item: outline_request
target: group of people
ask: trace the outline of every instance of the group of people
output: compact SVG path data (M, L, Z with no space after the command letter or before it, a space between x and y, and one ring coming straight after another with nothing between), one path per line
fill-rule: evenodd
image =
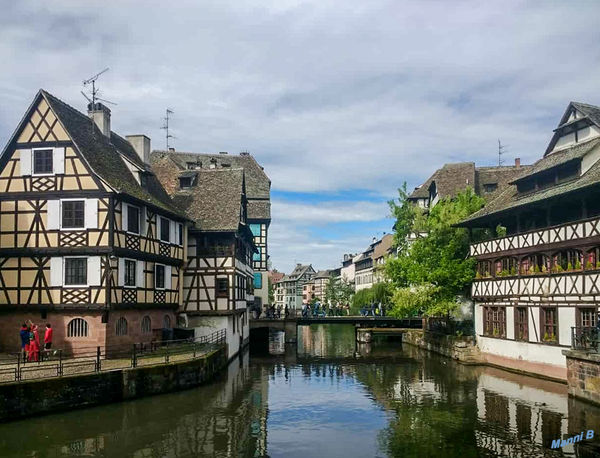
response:
M385 308L384 306L381 302L377 304L373 303L372 302L370 306L368 305L364 306L360 311L361 316L385 316Z
M30 319L28 323L23 323L20 329L21 349L24 361L32 361L36 362L40 361L40 343L38 325L34 324ZM45 328L44 337L44 350L47 352L52 348L53 330L50 323L47 323Z
M312 304L302 304L302 316L306 318L310 316L314 317L337 316L349 315L350 311L350 307L349 304L341 305L334 305L322 304L317 301Z

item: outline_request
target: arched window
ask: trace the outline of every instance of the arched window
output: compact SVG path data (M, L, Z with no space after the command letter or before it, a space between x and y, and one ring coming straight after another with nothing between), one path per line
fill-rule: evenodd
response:
M522 258L520 265L520 273L524 275L531 275L543 273L547 273L550 269L550 261L549 257L543 254L535 254Z
M75 318L68 323L67 328L67 337L88 337L88 323L84 319L80 318Z
M124 317L120 317L117 322L116 325L116 335L118 336L122 336L127 335L128 331L128 325L127 321Z
M171 319L169 315L165 315L163 319L163 328L170 329L171 327Z
M573 249L569 249L571 250L566 250L555 253L552 257L552 272L559 272L577 270L581 270L583 261L583 257L581 251Z
M496 260L495 265L495 272L496 276L504 276L517 275L517 267L518 263L516 258L512 257L507 257Z
M142 334L147 334L151 333L151 318L148 316L144 316L141 323L141 330Z
M479 261L477 265L477 274L479 278L483 278L490 277L491 275L492 265L491 261L483 260L484 261Z

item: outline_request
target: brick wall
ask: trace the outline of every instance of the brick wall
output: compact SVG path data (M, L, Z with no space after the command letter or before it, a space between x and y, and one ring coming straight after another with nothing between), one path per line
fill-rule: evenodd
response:
M562 353L566 356L567 366L567 378L569 394L576 397L600 404L600 354L596 354L592 353L588 354L582 351L570 350L564 350Z

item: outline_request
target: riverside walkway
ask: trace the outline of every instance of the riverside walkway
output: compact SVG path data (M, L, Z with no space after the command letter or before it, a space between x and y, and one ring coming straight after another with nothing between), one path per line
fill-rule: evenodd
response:
M191 360L203 357L227 344L225 330L219 330L210 335L192 339L185 339L173 341L163 341L133 344L129 346L96 347L85 349L78 354L66 356L66 352L61 349L46 352L41 350L42 361L25 361L21 354L8 354L0 355L0 383L22 382L39 379L77 375L179 362Z

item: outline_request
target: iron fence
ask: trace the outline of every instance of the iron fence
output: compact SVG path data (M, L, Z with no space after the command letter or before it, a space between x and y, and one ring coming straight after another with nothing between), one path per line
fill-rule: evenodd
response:
M8 354L0 358L0 383L19 382L29 380L99 372L120 369L132 368L148 365L162 364L193 359L203 356L210 352L223 347L226 343L226 330L222 329L205 336L194 338L136 343L129 345L86 347L78 347L75 354L69 349L39 350L39 361L32 361L23 353Z
M571 327L572 340L571 338L571 347L574 349L597 353L599 352L600 338L600 333L597 327L591 327L575 326L577 327Z

